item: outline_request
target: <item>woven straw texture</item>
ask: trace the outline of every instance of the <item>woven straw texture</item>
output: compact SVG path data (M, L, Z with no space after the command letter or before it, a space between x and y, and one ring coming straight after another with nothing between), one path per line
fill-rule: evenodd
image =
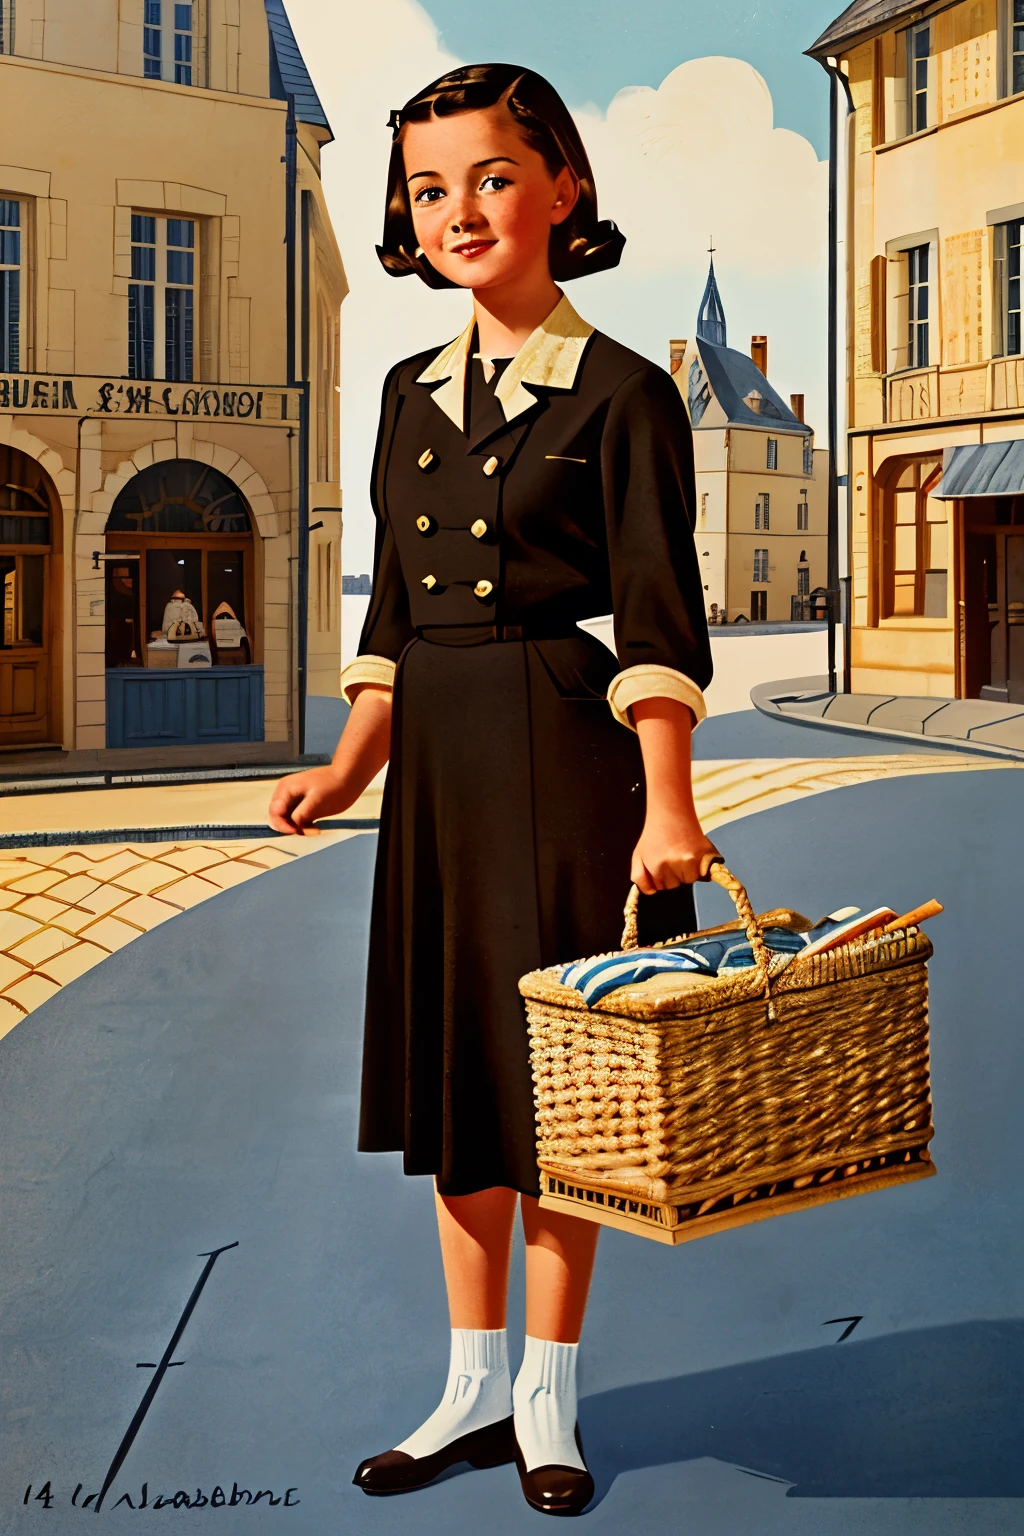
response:
M641 1199L678 1205L769 1180L786 1180L820 1168L922 1147L931 1139L926 962L933 949L919 929L866 937L789 964L755 944L755 967L716 979L673 973L610 993L592 1009L559 981L561 966L531 973L520 980L529 1026L538 1128L538 1160L543 1171L593 1188L617 1190ZM778 919L776 912L755 918L738 880L718 868L712 873L737 899L743 927L749 932Z

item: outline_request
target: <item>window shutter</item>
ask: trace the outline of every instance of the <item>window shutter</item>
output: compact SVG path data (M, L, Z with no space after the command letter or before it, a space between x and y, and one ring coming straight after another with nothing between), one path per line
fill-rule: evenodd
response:
M887 356L886 339L886 282L887 260L884 255L878 255L872 258L870 266L871 314L871 370L876 373L886 373Z

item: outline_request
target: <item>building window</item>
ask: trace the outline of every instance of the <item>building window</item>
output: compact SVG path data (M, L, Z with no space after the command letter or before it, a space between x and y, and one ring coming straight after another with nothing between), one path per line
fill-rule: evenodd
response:
M996 333L993 339L993 355L1018 355L1022 350L1021 313L1021 239L1024 220L1017 220L994 227L994 298L993 311Z
M802 499L797 503L797 531L808 531L809 527L809 504L806 498L807 494L806 490L801 490L800 494Z
M1008 0L1010 12L1010 35L1007 53L1009 69L1009 88L1011 95L1024 91L1024 0Z
M758 583L769 583L768 548L754 548L754 559L753 582Z
M770 498L769 493L763 492L758 496L755 508L755 529L768 531L770 524Z
M949 534L946 503L930 494L937 486L941 473L941 463L934 460L907 463L886 492L884 500L883 616L909 616L946 617Z
M129 346L128 371L129 377L189 381L193 379L196 221L132 213L132 280L129 285Z
M767 618L767 593L763 591L751 591L751 608L750 617L752 622L764 622Z
M803 448L803 474L808 475L813 475L813 443L811 439L806 439Z
M810 591L809 582L809 567L805 565L798 567L797 576L797 596L808 596Z
M193 45L193 3L176 3L172 0L144 0L143 53L144 77L153 79L170 78L177 84L192 85ZM164 40L165 30L169 46L165 57Z
M767 440L767 468L773 470L777 468L777 440L770 437Z
M928 82L930 43L930 22L925 22L908 29L906 36L907 48L907 81L908 133L920 131L928 126Z
M107 668L195 666L195 654L217 665L246 665L259 660L254 641L254 544L251 520L245 502L235 485L211 465L188 459L171 459L144 469L118 493L106 525L107 551L125 558L106 561L105 618Z
M927 367L929 360L929 246L925 244L911 249L907 252L908 278L908 340L907 365L910 369Z
M161 18L162 0L144 0L143 52L144 78L161 78L162 47Z
M20 320L23 290L23 274L22 205L18 200L0 198L0 372L16 372L20 370Z

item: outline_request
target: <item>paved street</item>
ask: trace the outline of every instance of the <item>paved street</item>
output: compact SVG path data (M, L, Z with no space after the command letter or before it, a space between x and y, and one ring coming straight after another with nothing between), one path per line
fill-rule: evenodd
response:
M238 1486L275 1496L224 1521L248 1530L451 1533L537 1529L511 1468L452 1476L421 1494L372 1502L349 1485L356 1461L404 1436L433 1407L446 1369L447 1329L428 1181L404 1179L395 1157L354 1153L362 976L374 835L360 834L242 882L135 939L30 1012L0 1043L0 1156L4 1244L0 1532L79 1529L79 1502L98 1490L154 1370L205 1265L204 1253L237 1242L216 1260L155 1398L96 1523L117 1530L140 1499ZM607 1532L692 1531L708 1536L936 1536L1019 1532L1024 1514L1019 1099L1022 1066L1015 890L1022 859L1019 769L949 772L939 757L934 771L853 781L726 821L714 836L759 907L790 903L814 917L841 904L911 906L935 894L947 909L931 926L935 1179L736 1230L677 1250L605 1232L582 1356L581 1428L599 1488L587 1529ZM858 755L848 739L748 716L709 720L702 750L711 761ZM722 920L724 893L700 890L701 920ZM863 1317L847 1341L831 1318ZM52 1507L33 1497L48 1481Z

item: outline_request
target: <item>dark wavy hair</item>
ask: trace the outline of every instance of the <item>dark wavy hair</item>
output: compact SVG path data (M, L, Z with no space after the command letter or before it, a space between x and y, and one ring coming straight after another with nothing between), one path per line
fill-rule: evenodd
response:
M626 240L613 222L599 219L593 173L582 141L566 105L548 81L532 70L508 64L490 63L459 67L431 83L390 116L389 124L393 133L382 244L376 247L379 260L390 275L398 277L415 273L432 289L459 287L440 274L419 251L414 231L403 154L403 131L406 124L483 109L504 101L524 140L542 156L553 177L567 165L579 182L579 197L568 219L552 227L549 246L551 275L558 282L616 267Z

